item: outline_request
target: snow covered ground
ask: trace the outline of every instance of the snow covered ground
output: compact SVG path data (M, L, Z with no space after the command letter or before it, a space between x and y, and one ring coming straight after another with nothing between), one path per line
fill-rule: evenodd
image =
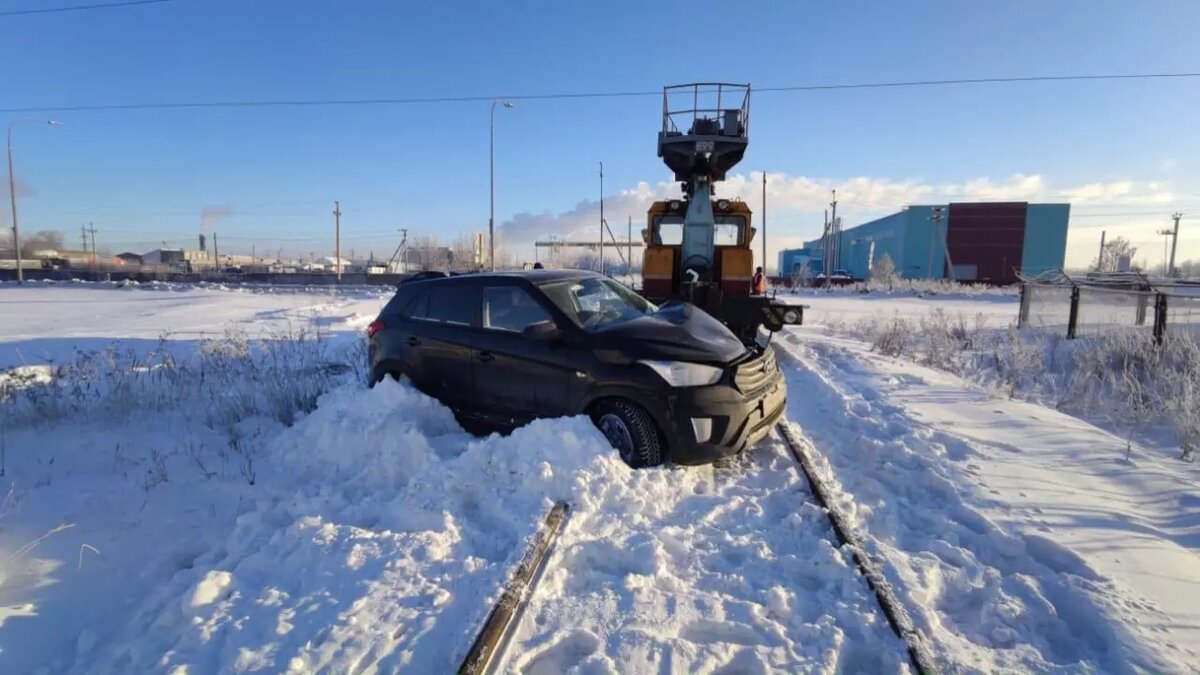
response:
M360 385L361 331L387 299L387 289L313 290L0 286L0 367L22 367L0 385L18 389L0 408L4 498L0 504L0 672L443 672L455 668L552 502L570 502L569 518L500 664L503 672L905 672L907 659L847 552L836 549L826 517L809 501L807 484L777 438L768 438L746 455L718 466L629 471L585 418L538 421L507 437L471 438L441 405L402 384ZM1127 462L1123 438L1045 407L1002 398L951 375L878 354L833 328L860 320L922 317L938 307L1003 329L1016 317L1016 296L834 295L796 296L813 307L806 326L775 337L790 389L788 419L812 446L839 505L862 534L947 672L1191 672L1200 660L1200 478L1195 467L1138 447ZM72 387L46 388L47 364L55 364Z

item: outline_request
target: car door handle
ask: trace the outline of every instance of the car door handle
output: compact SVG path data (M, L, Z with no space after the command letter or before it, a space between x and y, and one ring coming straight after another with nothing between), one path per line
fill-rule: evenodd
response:
M410 346L418 346L422 343L416 336L411 336L406 339L406 343Z
M491 362L495 360L495 356L489 352L483 351L477 355L478 360L485 363Z

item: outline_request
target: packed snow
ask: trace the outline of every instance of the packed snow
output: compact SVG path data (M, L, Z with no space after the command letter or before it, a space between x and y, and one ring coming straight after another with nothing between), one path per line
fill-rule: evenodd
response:
M540 420L507 436L471 437L442 405L401 382L364 387L362 330L388 298L388 289L294 289L62 284L0 287L0 442L4 495L0 508L0 673L443 672L456 668L547 511L559 499L571 505L565 527L509 636L498 671L531 673L786 672L911 672L903 644L888 628L873 595L810 498L806 481L778 438L769 437L743 456L712 466L630 471L586 418ZM788 420L814 451L823 476L947 672L1192 672L1200 659L1200 518L1197 468L1137 441L1126 459L1126 439L1088 421L877 349L853 328L864 321L923 320L937 310L987 330L1004 330L1017 316L1014 294L799 294L809 325L774 337L789 388Z

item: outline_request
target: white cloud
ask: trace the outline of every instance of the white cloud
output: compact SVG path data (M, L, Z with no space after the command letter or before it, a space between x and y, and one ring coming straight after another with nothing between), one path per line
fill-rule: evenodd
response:
M1149 246L1154 239L1153 226L1137 221L1121 220L1122 211L1144 212L1167 208L1178 199L1169 182L1122 180L1089 182L1074 186L1056 187L1042 175L1017 174L1001 180L981 176L958 183L934 183L863 176L840 179L767 173L767 196L770 231L768 255L773 258L778 249L797 246L818 236L833 190L837 189L838 211L848 228L914 204L933 204L963 201L1034 201L1071 203L1074 214L1082 217L1072 219L1068 259L1085 257L1101 227L1134 231ZM499 232L505 245L520 246L551 236L574 241L595 241L599 234L599 201L585 199L566 212L520 213L501 225ZM679 197L679 185L673 182L641 183L605 198L605 216L618 238L623 240L627 217L632 216L635 239L644 226L645 214L652 201ZM762 173L735 174L717 185L718 196L746 201L758 216L762 190ZM1180 239L1181 255L1192 256L1191 246ZM1095 218L1095 214L1119 216Z
M768 212L819 216L829 205L832 190L837 189L839 210L849 221L898 210L910 204L961 201L1064 201L1076 206L1140 206L1170 204L1177 199L1169 184L1161 181L1141 182L1126 180L1088 183L1071 187L1053 188L1044 176L1019 174L997 181L985 176L958 183L940 184L862 176L836 180L828 178L768 173L767 178ZM594 239L599 229L599 201L583 200L566 213L519 213L501 226L507 240L514 243L526 242L549 235ZM643 182L606 198L606 215L613 228L630 214L639 223L652 201L679 196L678 184L662 182L653 185ZM762 173L734 174L726 181L717 185L717 195L748 201L754 208L760 203Z

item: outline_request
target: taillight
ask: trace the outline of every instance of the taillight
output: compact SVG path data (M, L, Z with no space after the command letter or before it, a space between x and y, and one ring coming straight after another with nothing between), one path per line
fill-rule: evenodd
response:
M382 321L377 320L369 324L366 331L368 338L373 338L375 335L377 333L385 327Z

